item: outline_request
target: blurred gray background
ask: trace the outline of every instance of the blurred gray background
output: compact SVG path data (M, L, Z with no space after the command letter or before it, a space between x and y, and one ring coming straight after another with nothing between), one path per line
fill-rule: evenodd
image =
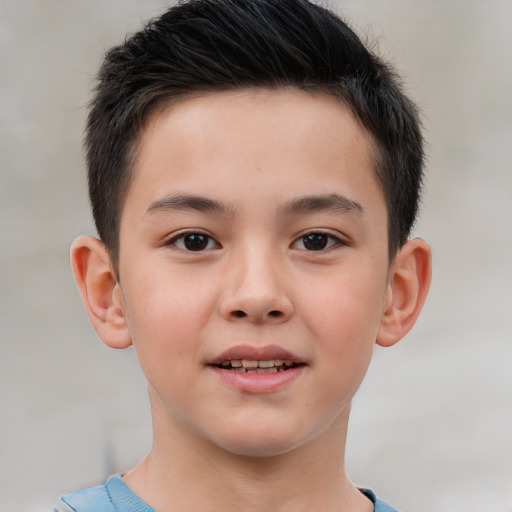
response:
M511 512L512 504L512 154L512 0L349 0L329 3L352 23L358 32L378 41L379 52L397 64L413 97L422 105L429 148L427 189L416 233L431 241L434 253L434 276L429 301L415 330L395 348L377 350L367 378L355 400L349 437L348 470L355 483L374 488L383 498L407 512ZM114 351L104 347L90 327L69 269L68 250L73 237L81 233L94 233L88 209L81 146L86 104L103 52L170 4L160 0L0 0L0 347L0 512L42 511L58 494L101 482L110 473L128 468L146 453L152 441L145 386L132 350Z

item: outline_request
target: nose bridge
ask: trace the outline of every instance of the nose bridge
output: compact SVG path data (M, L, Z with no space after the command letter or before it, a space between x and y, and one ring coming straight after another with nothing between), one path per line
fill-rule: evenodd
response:
M243 319L255 322L271 321L275 323L286 320L290 316L292 308L291 302L286 290L283 259L278 249L266 240L253 238L245 239L233 253L227 269L225 293L222 303L223 315L229 319Z

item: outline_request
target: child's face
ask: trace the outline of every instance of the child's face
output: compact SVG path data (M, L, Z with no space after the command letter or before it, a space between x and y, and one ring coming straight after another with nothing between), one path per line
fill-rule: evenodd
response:
M241 92L214 93L169 106L154 116L142 136L139 155L121 219L119 273L126 316L137 354L150 386L153 409L174 428L237 454L266 455L282 453L324 436L347 422L349 405L367 369L384 310L389 303L387 219L386 206L372 166L370 138L344 106L332 98L293 90L249 90ZM267 373L237 371L240 360L264 361L262 366L275 366ZM290 360L295 364L288 368L282 360Z

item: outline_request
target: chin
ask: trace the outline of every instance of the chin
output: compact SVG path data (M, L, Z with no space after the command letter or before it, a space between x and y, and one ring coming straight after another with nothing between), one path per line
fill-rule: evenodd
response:
M229 439L225 434L214 439L210 438L217 446L226 451L233 454L248 457L262 458L275 457L289 452L308 440L297 437L297 428L276 430L268 425L264 428L255 428L254 424L251 427L238 430L231 429L229 433Z
M252 458L270 458L279 456L292 451L295 446L292 445L288 442L273 442L265 441L263 442L252 439L251 441L234 443L233 441L220 446L226 451L235 455Z

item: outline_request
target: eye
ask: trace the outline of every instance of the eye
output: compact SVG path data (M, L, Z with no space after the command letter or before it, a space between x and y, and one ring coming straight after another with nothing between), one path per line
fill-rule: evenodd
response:
M184 232L170 239L167 243L167 245L173 245L185 251L193 251L197 252L207 250L219 248L219 244L211 237L204 233L200 232Z
M291 247L295 248L310 251L321 251L332 247L339 244L344 244L341 240L333 235L327 233L321 232L312 232L304 235L294 242Z

